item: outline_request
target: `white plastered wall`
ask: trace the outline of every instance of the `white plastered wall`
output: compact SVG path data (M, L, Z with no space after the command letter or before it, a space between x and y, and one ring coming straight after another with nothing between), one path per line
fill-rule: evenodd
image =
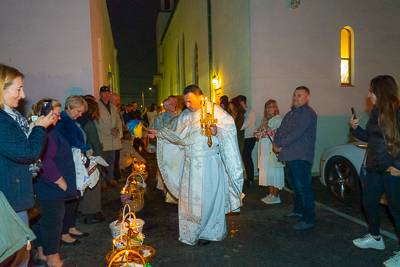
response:
M311 89L310 104L318 114L317 141L313 169L314 173L318 172L319 161L324 149L330 146L349 142L349 131L350 108L354 106L359 116L363 115L362 125L366 123L368 116L365 112L371 108L366 98L369 82L374 77L381 74L389 74L399 80L400 58L398 51L400 40L400 2L387 0L377 1L349 0L302 0L298 9L291 9L289 0L275 1L250 0L252 83L252 103L260 121L265 101L271 98L278 101L282 116L290 109L292 93L297 86L304 85ZM341 28L349 26L354 30L354 87L340 87L340 38Z
M159 95L160 102L171 94L178 94L177 87L177 45L179 42L179 50L182 51L182 37L184 33L185 47L185 76L186 86L193 83L193 71L194 49L196 42L198 47L199 69L199 87L203 90L204 94L209 96L210 89L209 84L209 69L208 50L207 7L207 1L186 0L188 1L180 1L174 14L163 40L164 61L162 91ZM171 78L172 76L173 92L170 91ZM182 85L180 90L183 91ZM182 63L179 64L182 68ZM178 57L181 59L181 55Z
M0 11L0 62L15 67L25 74L24 86L26 97L25 105L21 108L27 110L31 104L44 97L52 97L64 102L67 96L74 94L93 94L92 46L91 41L90 18L89 0L70 0L66 1L56 0L39 0L35 1L27 0L2 0Z

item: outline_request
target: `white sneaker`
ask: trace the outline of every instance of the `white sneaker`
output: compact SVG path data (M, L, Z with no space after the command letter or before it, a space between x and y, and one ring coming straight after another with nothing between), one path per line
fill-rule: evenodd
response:
M280 197L271 196L265 203L268 204L276 204L281 203Z
M386 261L383 264L388 267L400 267L400 251L398 252L394 252L395 255L391 257Z
M272 195L270 194L265 197L260 200L263 201L265 204L266 202Z
M355 239L353 240L353 244L358 247L361 248L365 249L366 248L371 248L379 250L381 250L385 249L385 245L383 241L383 240L382 236L378 242L376 239L374 239L369 233L362 238Z

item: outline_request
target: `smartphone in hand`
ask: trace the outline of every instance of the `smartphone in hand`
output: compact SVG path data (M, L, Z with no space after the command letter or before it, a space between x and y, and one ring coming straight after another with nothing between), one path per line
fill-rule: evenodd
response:
M353 108L352 106L351 111L354 116L354 119L358 118L356 117L356 113L354 107Z
M41 110L41 114L40 115L46 116L50 113L52 105L52 100L44 100L42 106Z

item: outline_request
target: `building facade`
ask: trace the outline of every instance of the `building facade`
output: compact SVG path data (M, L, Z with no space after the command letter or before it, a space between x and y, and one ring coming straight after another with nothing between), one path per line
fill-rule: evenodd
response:
M30 105L42 98L47 97L58 99L63 103L68 96L74 94L84 95L89 93L99 98L99 88L103 85L110 85L115 92L119 92L119 80L117 54L114 44L105 0L82 0L62 1L42 0L36 1L24 0L18 1L6 0L1 2L0 15L0 62L18 68L25 76L25 86L26 97L24 110L29 109Z
M239 94L247 95L248 103L256 112L260 122L263 111L264 103L269 99L274 99L278 102L282 116L290 109L292 93L297 86L304 85L311 89L310 104L318 114L317 144L313 172L318 172L318 162L325 148L353 140L348 132L352 106L356 109L358 116L363 115L362 126L366 123L371 107L367 99L369 81L377 75L387 74L399 79L400 59L398 48L400 41L400 2L388 0L377 1L349 0L267 0L180 0L168 17L167 23L161 23L161 15L157 31L159 35L158 64L159 70L154 80L158 87L160 101L171 93L180 94L185 86L193 83L198 84L205 94L218 102L218 95L226 94L231 98ZM213 77L218 79L212 84Z

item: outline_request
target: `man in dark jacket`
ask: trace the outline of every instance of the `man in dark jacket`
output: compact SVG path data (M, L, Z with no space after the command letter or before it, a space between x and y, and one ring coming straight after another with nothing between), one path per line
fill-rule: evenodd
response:
M300 86L295 89L292 99L292 108L284 117L281 125L276 132L274 140L274 150L279 153L278 159L285 161L287 179L294 193L294 207L293 212L283 216L293 218L301 218L301 221L293 226L296 229L302 230L314 227L314 219L315 215L314 208L314 194L311 182L312 178L311 171L311 167L313 162L314 156L316 138L317 114L308 104L310 90L304 86Z

